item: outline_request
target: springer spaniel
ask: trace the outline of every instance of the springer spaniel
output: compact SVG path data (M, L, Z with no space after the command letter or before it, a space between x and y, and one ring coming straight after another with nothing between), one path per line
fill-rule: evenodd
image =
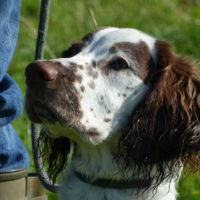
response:
M158 40L136 29L108 27L110 28L101 28L90 33L82 39L72 44L70 48L64 52L62 58L47 60L35 61L26 68L27 85L26 106L28 115L31 121L42 124L41 134L39 143L45 164L48 161L48 173L54 182L57 176L67 165L62 183L60 187L60 198L68 200L175 200L177 195L175 186L180 176L182 168L186 166L192 171L198 170L200 145L200 80L195 71L195 67L184 58L174 53L167 42Z

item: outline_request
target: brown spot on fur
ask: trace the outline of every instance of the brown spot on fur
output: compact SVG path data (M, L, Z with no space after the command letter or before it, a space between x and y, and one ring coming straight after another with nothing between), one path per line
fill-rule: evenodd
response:
M69 62L69 67L73 67L73 68L77 69L77 68L82 70L83 68L83 66L81 65L79 65L73 62Z
M96 68L96 64L97 65L95 60L92 60L91 62L93 67Z
M98 72L94 72L93 74L93 78L96 79L98 78Z
M88 82L90 83L88 84L91 89L95 89L95 86L94 81L90 81L92 82Z
M95 72L91 66L88 66L87 69L87 74L94 79L98 78L98 72Z
M89 70L88 75L94 79L98 78L98 72L94 72L90 71Z
M107 119L107 118L103 120L106 122L110 122L111 120L112 119Z
M76 78L76 79L78 83L82 83L82 77L77 75Z
M77 67L78 69L83 70L83 66L81 65L77 65Z
M99 134L99 133L96 128L90 128L87 132L88 135L93 136L98 136Z
M85 91L85 87L83 86L80 87L82 93L83 92Z

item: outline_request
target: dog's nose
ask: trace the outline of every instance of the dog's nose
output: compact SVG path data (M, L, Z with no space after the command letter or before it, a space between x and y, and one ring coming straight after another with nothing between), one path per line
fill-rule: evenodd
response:
M57 78L58 73L57 68L53 62L45 61L36 61L28 65L25 71L25 75L27 79L27 80L36 81L44 81L46 82L55 81Z

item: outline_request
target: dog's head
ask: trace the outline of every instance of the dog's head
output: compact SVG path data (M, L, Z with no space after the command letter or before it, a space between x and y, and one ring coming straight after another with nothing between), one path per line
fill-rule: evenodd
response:
M158 40L146 34L134 29L102 28L92 32L79 41L73 44L69 49L64 52L62 58L45 61L35 61L26 68L27 84L26 108L29 117L34 123L43 123L43 131L53 138L60 137L61 139L51 139L52 144L66 137L77 142L86 142L96 146L113 138L119 138L119 147L118 158L123 158L125 168L129 168L135 165L141 166L145 165L152 166L158 163L161 168L163 162L174 163L173 160L194 164L199 162L198 156L200 141L200 82L192 66L183 58L172 52L169 44ZM65 139L65 145L69 145L69 141ZM64 152L55 148L59 154Z

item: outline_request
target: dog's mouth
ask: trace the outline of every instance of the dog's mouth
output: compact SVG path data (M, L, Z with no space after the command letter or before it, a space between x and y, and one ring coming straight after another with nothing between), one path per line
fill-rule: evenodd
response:
M47 105L45 105L39 102L33 102L31 106L27 106L27 112L30 119L33 123L54 123L58 121L59 121L58 117L55 111Z

